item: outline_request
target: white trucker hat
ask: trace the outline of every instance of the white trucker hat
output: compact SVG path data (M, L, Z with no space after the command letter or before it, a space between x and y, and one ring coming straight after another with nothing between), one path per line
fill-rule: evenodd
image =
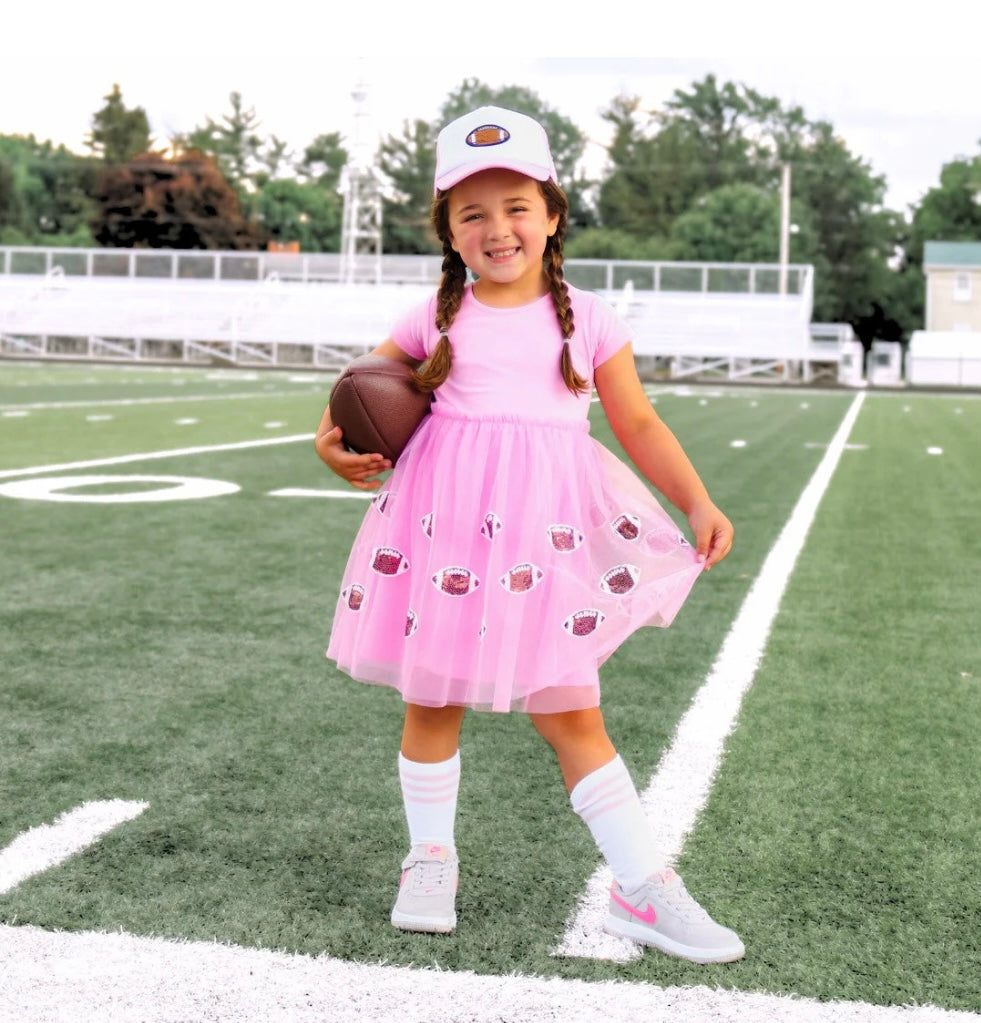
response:
M545 130L537 121L521 113L494 106L484 106L455 120L443 128L438 135L436 149L435 190L445 191L472 174L491 168L506 168L540 181L558 181Z

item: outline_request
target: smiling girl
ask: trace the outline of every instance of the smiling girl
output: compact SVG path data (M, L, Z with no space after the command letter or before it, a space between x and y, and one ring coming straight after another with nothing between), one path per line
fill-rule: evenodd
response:
M444 933L455 928L458 868L455 841L460 729L465 710L525 712L555 753L573 808L587 824L614 877L606 930L696 962L727 962L745 954L739 936L711 920L660 854L628 771L607 734L600 705L599 665L639 626L669 626L699 575L729 554L733 526L713 502L674 435L655 413L637 376L627 328L597 295L568 286L562 271L569 203L558 184L546 134L537 122L517 112L486 106L448 124L439 134L432 220L443 247L442 279L436 295L404 316L374 353L407 362L434 398L431 410L388 479L380 475L392 466L379 455L348 452L327 408L317 434L316 451L332 470L356 487L378 491L355 540L335 613L327 655L352 678L397 689L406 705L399 768L410 846L391 920L401 929ZM589 435L588 414L594 387L616 437L640 472L687 517L695 542L693 548L638 476Z

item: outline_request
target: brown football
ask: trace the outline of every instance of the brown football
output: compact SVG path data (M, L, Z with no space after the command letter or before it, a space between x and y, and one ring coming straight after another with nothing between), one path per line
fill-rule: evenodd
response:
M348 448L359 453L378 453L395 463L412 435L430 410L431 394L419 390L414 381L411 368L405 362L378 355L365 355L353 359L340 374L331 392L329 403L331 422L342 429L342 439Z

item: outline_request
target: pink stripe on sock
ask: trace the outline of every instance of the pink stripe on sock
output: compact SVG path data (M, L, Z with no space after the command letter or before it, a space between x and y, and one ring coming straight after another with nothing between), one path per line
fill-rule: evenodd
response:
M426 782L422 782L412 777L403 777L402 782L402 787L412 792L450 792L456 788L459 783L455 776L448 781L440 782L436 782L431 785Z
M583 810L578 813L587 824L606 813L610 812L619 808L630 802L635 798L633 793L627 792L615 801L609 800L598 806Z
M606 798L611 792L615 792L622 789L626 786L632 788L632 783L629 776L624 768L618 766L615 772L611 771L612 777L596 780L587 788L582 788L584 783L588 784L589 775L573 790L574 802L576 808L590 805L600 799ZM598 770L605 772L609 764Z
M404 764L401 769L402 776L416 782L423 783L440 783L450 779L456 779L459 774L459 770L458 765L454 763L454 766L449 769L441 771L438 774L426 771L416 771L412 768L420 766L414 763L411 767Z
M633 790L632 784L628 776L620 775L620 776L598 784L582 793L575 791L574 807L578 812L591 807L612 797L618 797L624 792Z

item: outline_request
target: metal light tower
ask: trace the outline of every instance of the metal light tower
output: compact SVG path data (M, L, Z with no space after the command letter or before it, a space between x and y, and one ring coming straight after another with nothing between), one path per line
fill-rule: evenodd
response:
M353 143L347 169L342 224L340 277L343 282L370 281L381 283L382 225L382 197L379 179L371 163L371 155L368 151L368 136L367 85L361 80L351 93L356 106Z

